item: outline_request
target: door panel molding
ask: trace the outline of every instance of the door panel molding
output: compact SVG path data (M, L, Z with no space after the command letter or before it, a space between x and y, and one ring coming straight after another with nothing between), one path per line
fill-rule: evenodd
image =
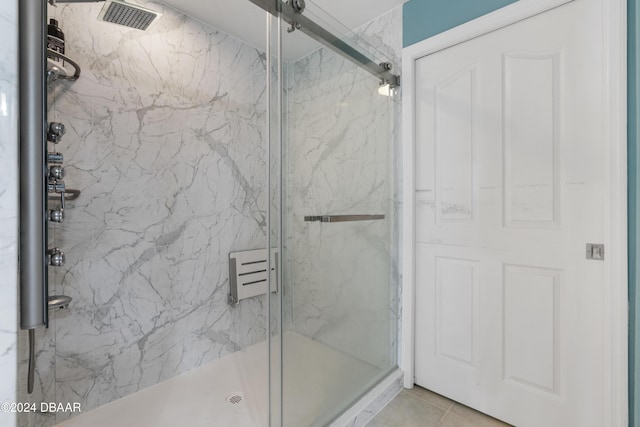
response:
M626 47L627 9L625 0L607 0L602 2L602 16L605 30L604 53L606 60L603 65L606 78L604 84L607 102L604 106L605 124L604 140L605 148L603 155L605 181L605 245L607 249L605 260L605 276L608 281L604 287L606 344L605 349L606 388L605 417L609 426L622 427L628 425L628 352L627 229L627 193L626 104L627 93L626 80ZM401 367L404 372L404 387L411 388L414 382L415 298L415 209L416 205L415 198L415 64L416 60L555 8L575 0L522 0L465 24L403 49L403 241L402 328Z

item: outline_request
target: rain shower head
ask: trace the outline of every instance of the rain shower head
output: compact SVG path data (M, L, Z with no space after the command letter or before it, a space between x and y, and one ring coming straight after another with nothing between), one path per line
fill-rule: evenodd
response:
M148 9L122 1L113 0L107 2L104 6L100 14L99 18L105 21L122 25L142 30L146 30L155 19L161 15L161 14L152 10Z

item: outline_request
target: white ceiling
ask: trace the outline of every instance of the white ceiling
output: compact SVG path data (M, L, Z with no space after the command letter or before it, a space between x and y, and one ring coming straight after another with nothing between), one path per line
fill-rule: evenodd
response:
M162 2L184 13L237 38L252 46L266 51L266 23L265 12L248 0L159 0ZM364 24L402 4L408 0L306 0L308 13L311 13L319 7L349 29L354 29ZM319 47L318 43L298 31L283 37L283 55L285 60L293 61L302 57L315 50Z

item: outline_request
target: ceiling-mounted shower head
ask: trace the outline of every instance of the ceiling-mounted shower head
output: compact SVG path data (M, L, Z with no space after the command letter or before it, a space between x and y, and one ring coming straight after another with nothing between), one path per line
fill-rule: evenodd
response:
M113 0L107 2L104 6L100 14L99 18L105 21L122 25L142 30L146 30L155 19L161 15L161 14L155 11L148 9L122 1Z

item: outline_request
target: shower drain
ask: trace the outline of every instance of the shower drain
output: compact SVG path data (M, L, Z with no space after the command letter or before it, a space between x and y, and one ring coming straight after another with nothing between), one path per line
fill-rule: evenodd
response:
M230 405L236 405L240 403L244 398L244 394L240 392L236 392L229 395L225 398L225 402Z

